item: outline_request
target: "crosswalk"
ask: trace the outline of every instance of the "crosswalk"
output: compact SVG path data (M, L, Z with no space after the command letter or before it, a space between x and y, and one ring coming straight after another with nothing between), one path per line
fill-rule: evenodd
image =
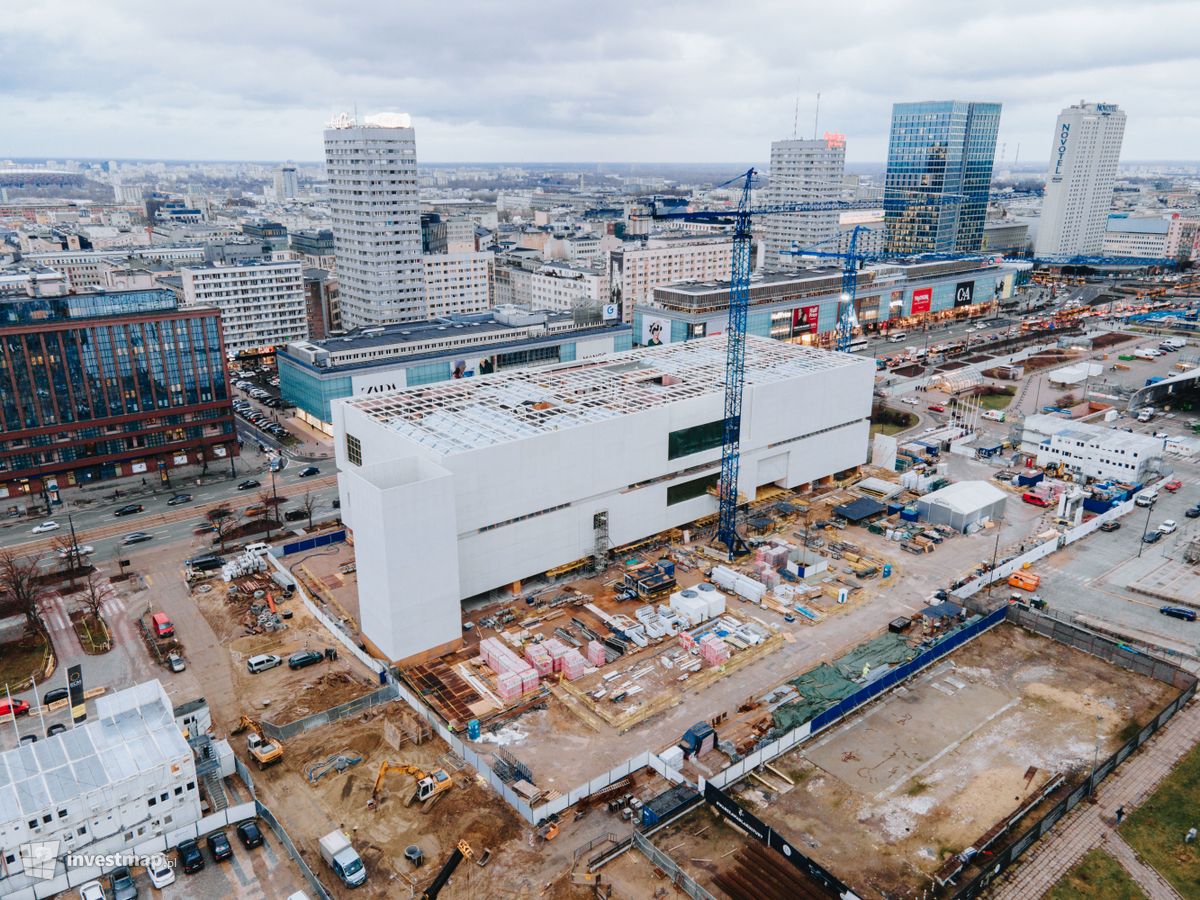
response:
M81 603L67 599L60 594L56 593L42 601L40 609L43 621L59 655L73 655L83 651L70 617L71 611L83 608ZM101 606L101 612L109 627L115 641L137 640L136 630L126 613L127 605L124 599L114 596L106 599Z

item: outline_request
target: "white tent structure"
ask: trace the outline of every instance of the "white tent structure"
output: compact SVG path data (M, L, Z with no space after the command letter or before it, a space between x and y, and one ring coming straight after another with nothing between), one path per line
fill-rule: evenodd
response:
M953 484L924 496L917 501L918 511L922 519L932 524L945 525L962 532L986 520L999 520L1003 518L1008 495L1001 489L985 481L967 481Z

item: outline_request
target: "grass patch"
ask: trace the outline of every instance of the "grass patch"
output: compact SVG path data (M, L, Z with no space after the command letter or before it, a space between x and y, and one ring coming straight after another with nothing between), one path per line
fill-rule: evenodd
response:
M1096 848L1090 851L1073 867L1060 880L1045 896L1044 900L1077 900L1083 896L1091 900L1145 900L1146 895L1140 887L1115 859L1103 850Z
M36 672L41 675L47 647L45 636L40 633L32 638L23 637L18 640L0 645L0 688L7 683L14 694L28 683L32 674Z
M1132 812L1119 828L1124 839L1184 897L1200 897L1200 843L1184 844L1184 836L1191 827L1200 827L1200 815L1196 812L1200 804L1200 746L1196 746L1185 756L1142 806Z
M1014 398L1014 394L987 394L979 397L979 402L983 409L988 410L998 411L1006 409L1010 404Z
M872 437L876 434L893 435L904 431L913 426L909 425L904 425L885 423L872 423L869 430Z
M97 655L107 652L112 648L111 635L106 622L102 617L93 617L88 611L79 611L71 615L73 625L83 650L91 655Z

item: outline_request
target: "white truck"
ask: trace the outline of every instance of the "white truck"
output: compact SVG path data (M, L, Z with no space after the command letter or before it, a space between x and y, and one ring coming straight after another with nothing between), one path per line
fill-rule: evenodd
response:
M1179 337L1166 337L1161 343L1161 345L1168 345L1177 349L1181 349L1187 346L1188 342L1185 338Z
M367 875L364 865L347 836L341 830L335 830L322 837L319 842L320 854L324 861L347 887L357 887L365 882Z
M1153 348L1139 348L1135 350L1133 355L1138 359L1151 360L1155 359L1163 355L1163 351Z

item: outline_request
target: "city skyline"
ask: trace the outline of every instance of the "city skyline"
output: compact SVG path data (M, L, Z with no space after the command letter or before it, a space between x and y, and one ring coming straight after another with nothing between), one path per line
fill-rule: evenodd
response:
M1140 7L1015 3L1001 15L979 15L948 3L923 3L919 23L909 7L820 11L791 22L774 4L752 5L748 14L727 22L712 9L672 3L628 11L617 21L570 9L544 11L535 18L483 7L465 16L415 9L375 11L330 20L315 3L292 3L288 17L238 6L232 30L220 3L176 33L143 2L103 9L79 2L10 13L0 45L8 64L0 78L0 114L25 126L7 137L4 156L231 160L320 160L322 128L339 111L408 112L421 135L423 162L706 162L766 158L772 140L812 136L816 93L822 93L818 130L848 134L847 164L884 160L891 103L957 97L1004 103L996 163L1037 162L1050 158L1047 130L1059 110L1083 98L1117 103L1130 114L1123 157L1130 160L1190 160L1200 139L1200 118L1179 116L1199 53L1186 37L1200 28L1200 8L1165 2ZM796 53L796 40L819 35L810 52ZM403 35L406 53L387 51ZM1119 56L1109 52L1120 34ZM154 52L130 53L136 44Z

